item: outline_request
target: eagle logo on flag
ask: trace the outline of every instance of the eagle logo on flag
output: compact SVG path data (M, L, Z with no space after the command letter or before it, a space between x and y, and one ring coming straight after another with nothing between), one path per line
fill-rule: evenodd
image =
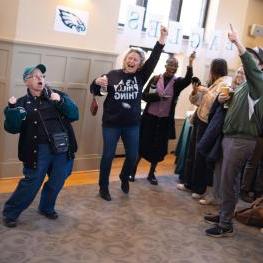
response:
M76 28L74 29L78 32L84 31L83 32L86 30L86 27L82 20L79 17L72 13L71 12L60 9L59 10L59 14L64 25L72 29Z

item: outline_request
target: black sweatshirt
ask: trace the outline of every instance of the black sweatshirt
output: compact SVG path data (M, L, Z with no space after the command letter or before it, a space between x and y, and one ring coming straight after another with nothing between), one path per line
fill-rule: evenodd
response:
M140 120L141 106L141 101L142 91L143 87L152 73L158 61L164 46L157 42L150 56L144 64L142 68L134 73L125 73L122 69L118 70L113 70L106 74L108 81L108 88L107 86L108 93L106 98L104 102L104 108L102 122L103 127L112 127L133 126L138 125ZM90 88L92 93L96 95L100 95L100 86L96 85L94 80Z

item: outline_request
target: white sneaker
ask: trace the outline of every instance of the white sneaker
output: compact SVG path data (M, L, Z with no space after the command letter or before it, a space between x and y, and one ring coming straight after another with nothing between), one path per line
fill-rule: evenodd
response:
M217 200L212 197L206 197L208 198L203 198L199 200L199 203L202 205L218 205L219 203Z
M178 183L176 187L178 190L185 191L189 191L189 189L188 189L183 185L185 184Z
M200 199L204 197L205 194L202 194L192 193L192 198L196 199Z

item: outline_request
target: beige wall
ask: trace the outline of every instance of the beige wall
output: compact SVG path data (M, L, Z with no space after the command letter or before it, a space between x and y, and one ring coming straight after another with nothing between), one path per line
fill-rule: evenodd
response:
M220 2L219 0L219 5L216 22L215 27L217 29L219 29L227 33L230 29L229 23L230 24L231 23L235 29L239 32L241 37L244 38L243 35L244 30L245 32L245 18L247 13L248 5L250 0L230 0L232 1L226 0L221 0ZM229 63L228 63L230 68L237 68L240 63L240 60L237 55L236 59L227 62L231 62Z
M0 37L3 38L10 39L14 39L16 34L16 26L17 18L19 10L19 0L14 0L10 1L4 0L0 0Z
M246 14L247 12L247 8L249 1L250 0L230 0L232 1L226 0L220 0L219 3L219 7L217 12L216 27L218 29L224 30L228 30L229 28L229 23L233 23L232 24L239 32L243 32L242 30L244 26Z
M45 44L66 47L70 47L82 49L96 50L108 52L112 52L114 49L117 26L117 22L120 0L88 0L84 1L64 0L25 0L15 1L1 0L1 14L5 15L0 18L1 25L8 23L8 27L14 29L15 25L12 19L16 20L16 28L11 35L8 28L0 30L0 37L14 40L39 44ZM60 32L54 31L54 21L56 6L58 5L62 5L70 7L74 9L80 9L89 13L88 32L86 36L82 36L74 34ZM3 11L2 6L8 7Z
M243 38L247 46L252 47L259 46L263 47L263 37L254 37L249 35L250 28L252 24L259 24L263 26L263 0L250 0L248 5L246 17L244 30L243 34Z
M209 38L210 33L216 30L221 30L227 34L230 22L240 34L246 46L263 46L263 37L259 38L260 37L254 38L249 35L249 26L254 23L263 24L263 0L211 0L209 12L207 32L206 33L206 42ZM194 64L194 75L198 76L202 81L206 81L210 65L211 59L205 59L205 48L196 60ZM189 95L191 92L191 87L189 87L181 93L176 110L175 116L178 118L183 118L186 111L194 109L193 105L191 105L188 99ZM235 59L228 60L229 71L230 76L240 64L240 60L237 54ZM184 63L186 65L188 58L184 57Z
M228 28L228 24L231 22L240 33L245 45L253 47L256 46L263 46L263 37L254 37L250 36L250 28L252 24L258 24L263 25L263 0L230 0L232 1L225 0L221 0L219 6L217 18L216 27L221 29Z

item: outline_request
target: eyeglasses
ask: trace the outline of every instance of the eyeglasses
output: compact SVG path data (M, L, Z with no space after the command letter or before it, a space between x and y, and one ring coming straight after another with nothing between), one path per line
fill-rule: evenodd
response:
M27 80L31 78L36 79L43 79L41 78L45 79L46 76L44 75L32 74L34 75L29 75L24 79Z

